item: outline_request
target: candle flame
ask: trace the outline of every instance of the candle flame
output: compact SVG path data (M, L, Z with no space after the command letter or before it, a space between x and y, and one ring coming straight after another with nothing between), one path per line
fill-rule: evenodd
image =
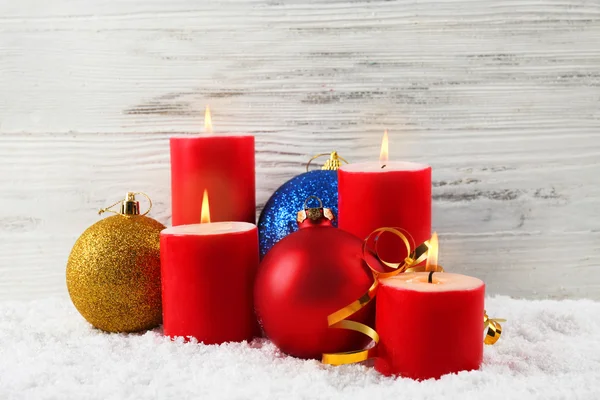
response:
M203 223L209 223L211 222L209 205L208 194L207 190L205 188L203 195L202 205L201 210L201 218L200 222Z
M388 132L389 131L385 130L382 140L380 155L379 159L382 166L383 168L388 161L389 153L388 135Z
M209 106L207 104L205 111L205 117L204 122L205 132L210 133L214 132L213 131L211 114Z
M436 232L434 232L429 241L429 246L428 253L425 270L429 272L430 271L436 271L438 264L438 236Z

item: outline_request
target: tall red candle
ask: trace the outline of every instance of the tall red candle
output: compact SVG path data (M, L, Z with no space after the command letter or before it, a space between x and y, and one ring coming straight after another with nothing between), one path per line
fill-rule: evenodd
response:
M406 230L413 238L417 246L427 240L431 234L431 166L407 162L367 162L345 165L338 170L339 204L339 219L338 226L360 238L365 238L376 229L383 227L397 227ZM379 253L384 260L395 262L400 261L406 256L404 247L391 237L382 236L378 244Z
M244 222L219 222L172 227L162 231L160 240L161 254L161 268L164 334L172 337L176 336L193 337L206 344L211 344L235 341L250 340L258 331L258 324L254 315L253 298L254 281L259 262L258 247L258 234L256 225Z
M255 201L255 145L254 136L218 136L210 133L170 138L171 172L172 200L172 225L193 224L200 222L200 208L203 192L206 188L210 194L220 200L211 206L212 221L242 221L254 223L256 218Z
M439 377L445 374L468 370L478 369L482 363L483 346L484 283L477 278L451 273L433 273L432 284L428 282L429 272L402 273L394 277L381 280L377 294L376 311L376 329L380 337L375 367L378 371L386 375L398 375L420 380Z

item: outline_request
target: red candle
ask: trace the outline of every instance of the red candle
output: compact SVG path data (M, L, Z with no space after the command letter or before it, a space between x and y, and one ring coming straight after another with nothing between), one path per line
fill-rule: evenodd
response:
M255 225L244 222L219 222L179 226L166 229L161 232L160 244L161 250L161 268L164 334L173 337L177 336L192 337L206 344L215 344L230 341L250 340L258 331L258 325L254 314L253 299L253 291L254 281L259 262L258 247L258 231ZM208 213L203 211L203 218L208 219Z
M427 240L431 234L431 166L408 162L387 162L387 131L382 146L382 152L379 162L369 162L344 165L338 170L339 202L339 219L338 226L360 238L365 238L376 229L383 227L397 227L406 230L413 238L417 246ZM397 262L402 260L406 255L403 247L392 237L382 236L378 244L379 255L386 261Z
M201 136L174 137L170 139L172 199L172 225L193 224L200 222L199 213L203 191L207 188L212 197L220 199L211 206L212 221L242 221L254 223L256 218L255 203L255 154L254 137L249 135L225 136L208 135ZM210 115L207 108L207 130L211 132Z
M482 363L483 348L484 283L476 278L458 274L437 272L432 274L432 283L428 282L429 272L402 273L391 278L381 280L377 294L376 311L376 329L380 337L375 369L386 375L398 375L420 380L439 377L445 374L478 369Z

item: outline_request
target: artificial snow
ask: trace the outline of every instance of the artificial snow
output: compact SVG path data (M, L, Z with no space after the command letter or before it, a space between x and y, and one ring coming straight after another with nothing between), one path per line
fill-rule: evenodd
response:
M487 299L486 308L490 316L509 319L503 326L503 335L495 346L486 346L482 370L445 376L440 379L421 382L400 378L386 378L364 365L332 367L313 360L305 361L282 355L268 340L260 339L250 343L232 343L218 346L167 340L162 336L159 329L139 334L107 334L93 328L79 315L67 298L55 298L44 301L0 303L0 399L274 399L283 400L306 399L460 399L594 399L600 399L600 303L586 300L572 301L528 301L498 297Z

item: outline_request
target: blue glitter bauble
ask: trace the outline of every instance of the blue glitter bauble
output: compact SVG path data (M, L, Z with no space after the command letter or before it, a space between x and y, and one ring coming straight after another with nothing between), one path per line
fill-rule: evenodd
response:
M338 186L337 171L325 170L314 170L294 177L277 189L268 201L261 213L258 224L261 259L279 241L288 235L298 230L296 219L298 211L303 210L305 200L310 196L314 195L321 199L325 208L330 208L336 217L338 212ZM318 207L318 202L312 198L308 205L310 207ZM337 220L333 220L333 225L337 227Z

